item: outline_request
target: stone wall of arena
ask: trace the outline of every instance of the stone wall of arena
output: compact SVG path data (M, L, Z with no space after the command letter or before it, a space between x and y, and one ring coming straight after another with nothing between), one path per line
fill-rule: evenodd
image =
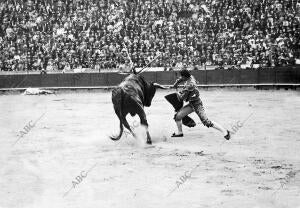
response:
M85 87L109 87L118 85L126 75L117 73L70 73L60 74L57 73L53 74L20 74L0 75L0 88L26 88L30 87L53 88L53 87L58 88L72 87L76 88ZM300 84L300 66L283 67L260 69L229 70L204 70L192 71L192 73L199 82L199 85L237 85L244 86L242 85L279 84ZM143 72L142 75L147 79L145 80L156 82L165 85L169 85L173 84L176 78L176 71L161 71L159 72Z

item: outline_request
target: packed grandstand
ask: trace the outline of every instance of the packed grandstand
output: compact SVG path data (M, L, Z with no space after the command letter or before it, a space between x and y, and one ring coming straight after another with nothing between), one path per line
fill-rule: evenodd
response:
M126 68L130 63L128 54L136 67L143 67L160 52L161 54L156 60L151 63L150 67L178 67L182 66L193 67L207 65L216 65L220 66L229 65L240 66L245 64L250 66L257 65L264 67L294 65L300 56L299 42L300 38L300 3L295 0L153 0L149 1L141 0L62 0L2 0L0 4L0 66L2 71L71 70L77 68L87 68L99 70L106 69Z

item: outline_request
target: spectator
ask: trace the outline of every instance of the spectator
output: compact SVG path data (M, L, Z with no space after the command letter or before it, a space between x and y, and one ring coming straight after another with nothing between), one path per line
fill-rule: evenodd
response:
M155 4L147 0L136 1L114 0L115 1L83 0L47 0L43 1L37 0L15 1L3 0L0 4L0 62L1 70L11 71L28 70L62 70L69 67L73 69L79 67L99 69L108 68L115 68L123 64L125 59L122 53L125 44L132 59L138 67L143 67L154 57L156 52L160 51L164 54L150 66L157 66L172 67L177 64L181 66L191 66L205 64L229 65L247 63L263 66L276 65L288 65L295 64L295 60L300 58L299 39L300 7L298 1L284 0L257 0L247 1L225 0L192 0L186 1L172 0L168 1L160 0Z

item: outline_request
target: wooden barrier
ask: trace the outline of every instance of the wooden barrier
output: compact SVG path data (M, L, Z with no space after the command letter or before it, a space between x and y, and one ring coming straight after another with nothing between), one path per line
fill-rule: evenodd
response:
M28 74L6 75L0 75L0 88L16 88L39 87L86 87L109 86L117 86L126 76L126 74L112 73L69 73L67 74ZM300 66L293 67L288 67L272 68L260 69L228 70L206 70L192 71L192 73L195 77L200 85L235 84L273 84L300 84ZM142 73L146 80L159 83L165 85L173 84L178 75L178 71L164 71L162 72L146 72Z

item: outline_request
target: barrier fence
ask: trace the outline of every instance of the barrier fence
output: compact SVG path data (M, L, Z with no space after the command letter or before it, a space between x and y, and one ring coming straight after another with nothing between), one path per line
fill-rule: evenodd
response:
M89 87L112 86L118 85L127 75L116 73L68 73L66 74L26 74L4 75L0 75L0 88L16 88L39 87ZM192 73L199 82L200 85L238 84L242 85L247 84L300 84L300 66L292 66L290 67L284 67L246 70L206 70L192 71ZM146 72L142 73L146 80L156 82L165 85L169 85L175 82L178 72L172 71L163 71L159 72Z

